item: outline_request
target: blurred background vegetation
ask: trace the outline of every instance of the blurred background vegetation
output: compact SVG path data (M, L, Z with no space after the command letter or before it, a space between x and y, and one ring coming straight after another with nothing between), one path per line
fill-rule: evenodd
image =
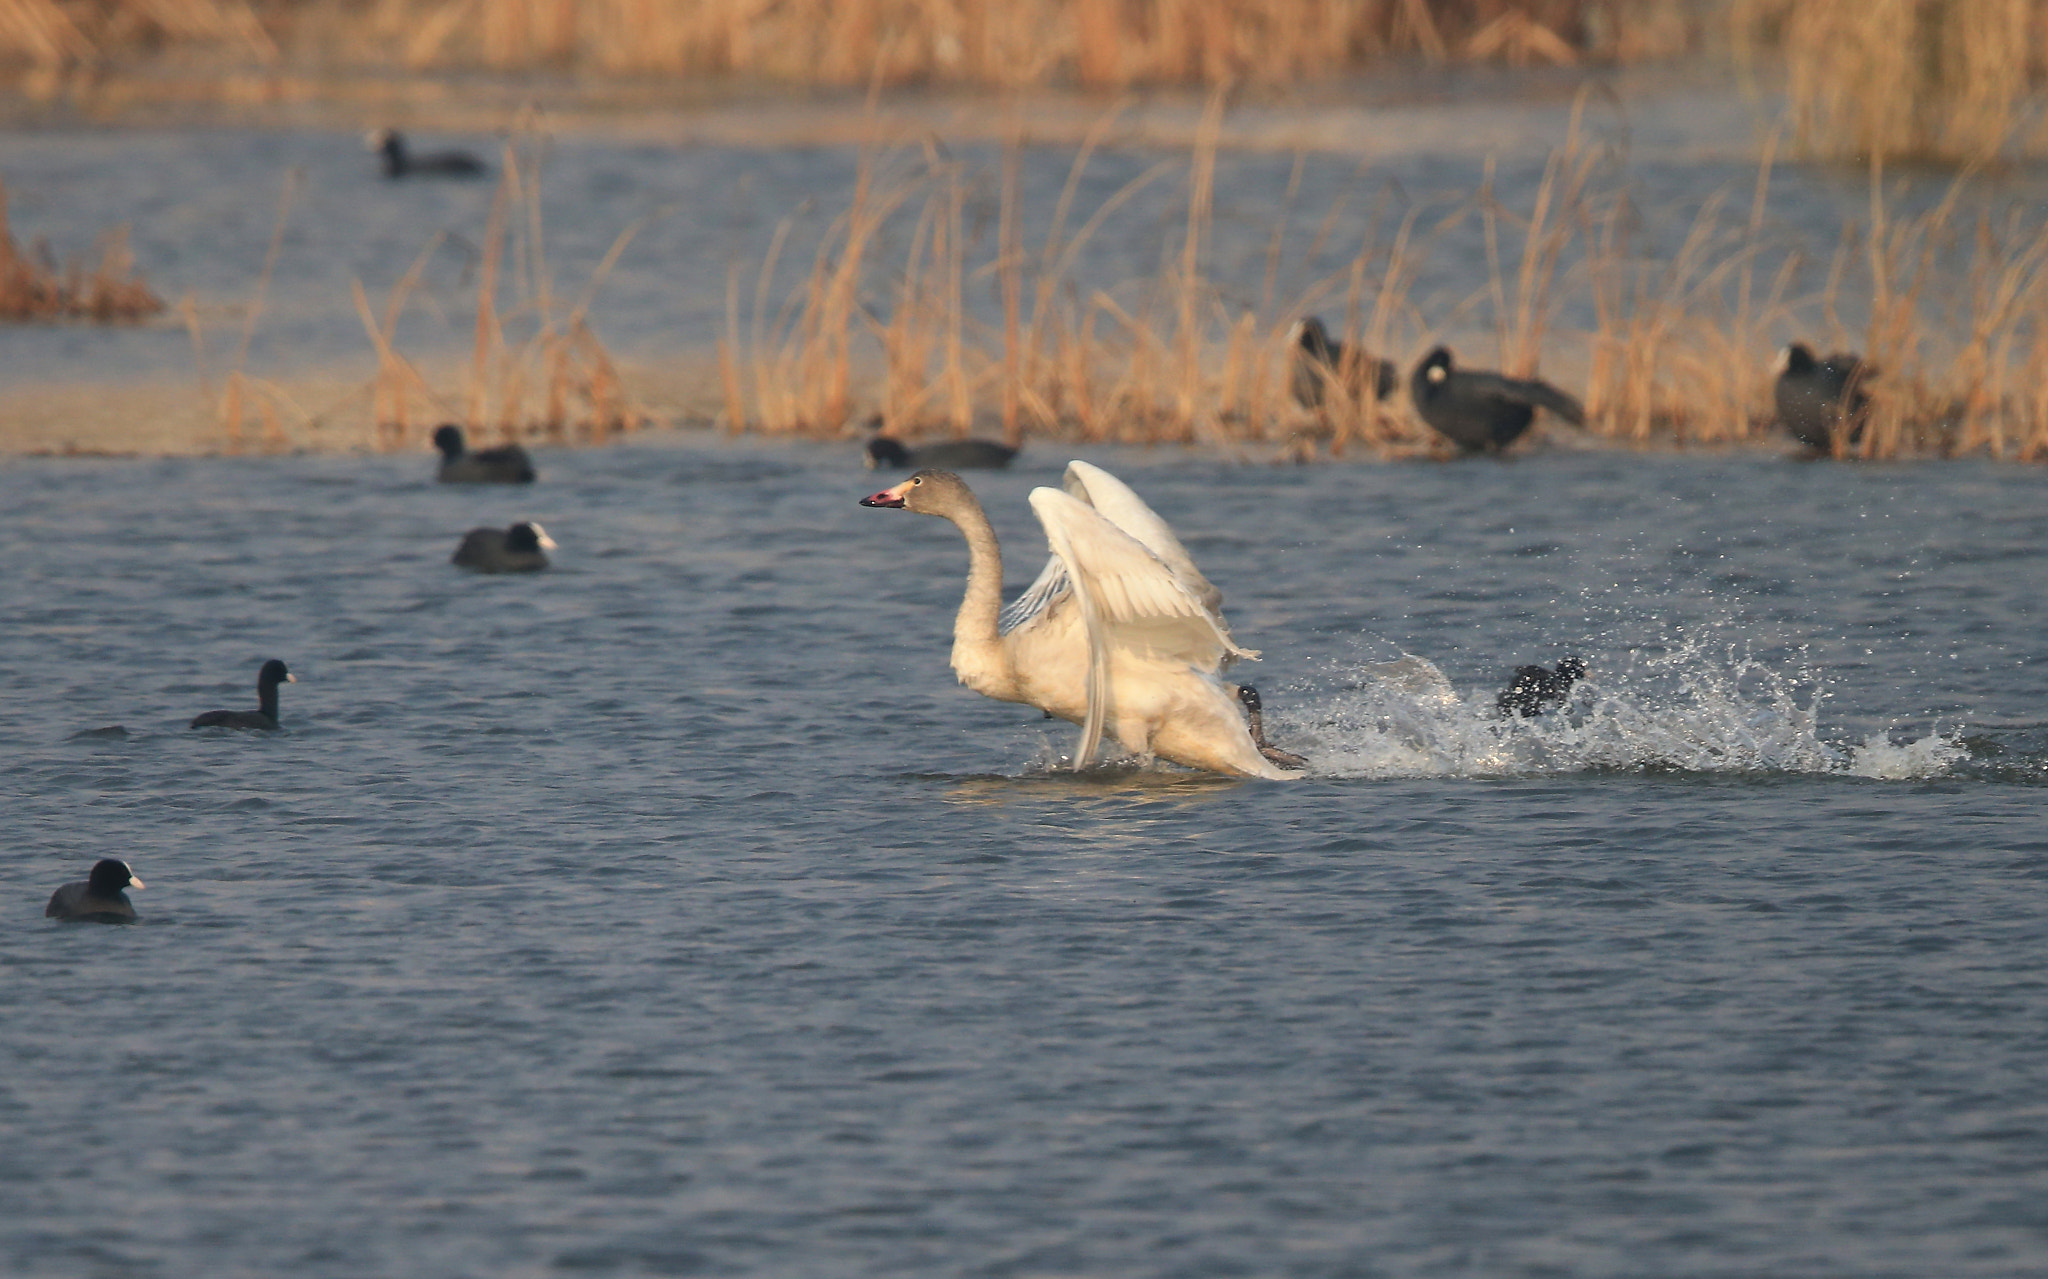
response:
M717 83L1108 90L1153 86L1288 86L1406 63L1632 65L1679 58L1718 59L1784 87L1799 148L1821 156L1975 163L2048 150L2036 103L2048 38L2048 0L0 0L0 69L15 92L46 99L75 95L95 78L168 63L249 73L533 71Z

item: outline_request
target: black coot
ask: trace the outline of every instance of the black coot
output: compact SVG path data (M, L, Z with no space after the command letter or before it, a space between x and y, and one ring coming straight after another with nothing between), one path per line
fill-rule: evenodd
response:
M1795 342L1781 352L1774 388L1774 400L1779 421L1790 434L1814 453L1833 453L1835 436L1840 433L1846 445L1859 444L1869 415L1869 402L1861 387L1872 372L1854 353L1835 352L1821 361L1806 344Z
M137 916L124 891L131 887L139 890L145 887L143 881L134 877L126 862L114 859L102 859L93 866L86 881L66 884L56 890L46 904L45 917L67 920L102 922L125 922L134 920Z
M459 178L480 177L488 172L488 166L475 155L462 151L439 151L415 155L409 150L403 135L394 129L384 128L371 133L366 140L368 147L382 158L384 177L394 180L417 176Z
M282 728L278 718L279 702L278 686L284 682L296 682L296 677L290 673L284 661L271 659L262 664L258 677L259 709L255 711L213 710L195 717L189 726L194 729L212 727L235 729L275 731Z
M978 439L959 439L940 441L914 449L908 447L892 437L878 434L867 440L865 465L870 469L999 469L1007 466L1020 450L997 442Z
M1569 698L1572 686L1587 675L1586 665L1577 657L1566 657L1559 662L1554 670L1533 664L1518 667L1509 686L1498 695L1497 706L1502 714L1526 718L1541 715L1546 708L1563 706Z
M544 569L550 564L544 552L557 546L540 525L532 522L520 522L506 529L476 528L467 533L451 558L451 563L473 571L488 573L532 572Z
M1384 401L1392 397L1398 384L1398 370L1393 363L1332 340L1320 317L1308 316L1295 325L1290 391L1297 403L1310 408L1322 407L1331 382L1343 386L1354 400L1363 400L1369 384L1375 399Z
M436 476L441 483L529 483L535 481L536 473L529 456L521 446L512 444L471 452L467 450L461 428L450 423L438 427L432 441L443 456Z
M1499 451L1523 435L1538 408L1547 409L1575 426L1583 426L1583 407L1576 398L1540 380L1507 377L1496 372L1457 370L1451 350L1440 345L1426 355L1411 374L1410 396L1426 424L1466 452Z

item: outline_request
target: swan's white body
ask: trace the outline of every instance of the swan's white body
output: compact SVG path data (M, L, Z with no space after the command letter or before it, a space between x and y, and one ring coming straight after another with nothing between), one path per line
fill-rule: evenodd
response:
M970 489L951 472L923 471L863 504L899 507L947 518L961 528L971 552L968 585L955 625L952 665L962 684L991 698L1028 704L1084 727L1074 766L1085 767L1108 731L1133 755L1157 756L1198 769L1282 779L1300 776L1272 764L1255 744L1233 687L1219 677L1230 660L1258 655L1234 644L1220 614L1221 595L1201 574L1169 527L1121 481L1089 463L1074 461L1066 472L1065 491L1040 487L1028 498L1047 535L1052 557L1035 583L1007 611L1001 608L1002 563L994 533Z

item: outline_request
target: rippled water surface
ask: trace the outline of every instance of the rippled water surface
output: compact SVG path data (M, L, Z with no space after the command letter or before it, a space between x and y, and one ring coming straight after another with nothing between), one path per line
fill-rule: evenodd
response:
M1151 500L1222 588L1283 742L1314 761L1294 784L1050 767L1075 731L954 687L945 658L966 556L950 526L854 503L875 486L846 449L680 439L545 454L531 491L440 489L424 456L0 463L0 903L0 1271L19 1276L1018 1275L2021 1276L2048 1270L2047 665L2041 646L2047 509L2039 470L1541 452L1505 463L1252 469L1179 453L1088 452ZM137 927L59 925L39 915L50 890L110 853L147 879ZM446 563L465 528L540 519L563 546L542 576L473 578ZM1594 672L1569 713L1504 725L1490 707L1512 666L1571 653ZM1044 552L1023 501L1068 455L1038 444L1015 474L976 479L1024 583ZM190 733L194 712L252 703L255 667L271 655L292 663L279 735ZM118 722L127 739L67 739Z

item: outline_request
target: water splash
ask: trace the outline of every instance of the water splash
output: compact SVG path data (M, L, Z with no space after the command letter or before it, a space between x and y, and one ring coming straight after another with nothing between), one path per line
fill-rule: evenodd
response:
M1273 716L1275 739L1310 756L1315 775L1347 777L1495 776L1566 773L1601 769L1736 773L1833 773L1887 780L1939 775L1969 753L1952 735L1935 734L1897 746L1878 735L1858 745L1830 745L1820 734L1818 710L1824 698L1817 678L1775 670L1732 645L1717 652L1695 638L1660 652L1637 652L1593 665L1564 708L1528 720L1500 714L1493 687L1460 694L1434 664L1413 655L1344 668Z

